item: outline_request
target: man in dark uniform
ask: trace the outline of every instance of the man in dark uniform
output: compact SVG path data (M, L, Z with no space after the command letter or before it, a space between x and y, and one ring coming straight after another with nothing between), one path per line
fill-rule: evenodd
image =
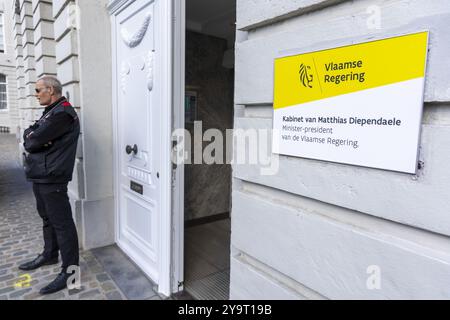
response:
M67 281L71 275L67 269L79 267L79 254L78 239L67 192L67 187L72 178L80 129L79 119L74 109L62 94L62 85L55 77L46 76L38 80L36 84L36 96L40 104L46 107L41 118L24 132L24 148L28 152L24 154L24 166L27 179L33 183L33 189L36 200L38 212L43 221L44 250L36 259L20 265L19 269L27 271L36 269L45 265L50 265L58 263L58 252L61 252L62 264L61 273L49 284L40 290L40 294L50 294L61 290L67 287Z

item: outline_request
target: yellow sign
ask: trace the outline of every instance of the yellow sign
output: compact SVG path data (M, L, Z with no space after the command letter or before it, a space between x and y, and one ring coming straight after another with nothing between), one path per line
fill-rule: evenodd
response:
M427 51L428 32L423 32L403 36L353 45L303 54L275 59L274 109L278 109L364 90L424 77Z
M14 287L19 288L26 288L30 287L32 279L31 275L29 274L25 274L21 276L20 276L18 281L14 284Z
M428 40L428 32L422 32L402 36L275 59L273 131L273 153L395 171L415 174L417 169L418 149L423 108Z

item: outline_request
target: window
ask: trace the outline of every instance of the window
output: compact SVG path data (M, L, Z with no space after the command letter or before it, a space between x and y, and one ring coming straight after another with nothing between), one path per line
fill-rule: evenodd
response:
M4 28L3 19L3 15L4 14L0 13L0 53L4 53L5 48L4 43Z
M7 87L6 76L2 74L0 74L0 110L6 110L8 109L7 100Z

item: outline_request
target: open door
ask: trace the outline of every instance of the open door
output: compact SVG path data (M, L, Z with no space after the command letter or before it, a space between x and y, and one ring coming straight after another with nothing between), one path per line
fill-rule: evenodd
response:
M172 251L171 186L172 170L170 158L171 145L173 90L173 19L174 9L172 1L162 0L114 1L110 4L113 34L113 46L114 128L115 148L114 153L115 167L116 231L116 243L158 286L158 291L168 296L172 293L171 284L171 265Z

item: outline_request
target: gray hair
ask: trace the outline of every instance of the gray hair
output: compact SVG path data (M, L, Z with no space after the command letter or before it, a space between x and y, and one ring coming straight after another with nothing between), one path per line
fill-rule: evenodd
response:
M38 81L42 81L46 87L51 87L53 88L56 95L62 95L62 85L60 81L55 77L51 76L44 76L40 78L39 77Z

